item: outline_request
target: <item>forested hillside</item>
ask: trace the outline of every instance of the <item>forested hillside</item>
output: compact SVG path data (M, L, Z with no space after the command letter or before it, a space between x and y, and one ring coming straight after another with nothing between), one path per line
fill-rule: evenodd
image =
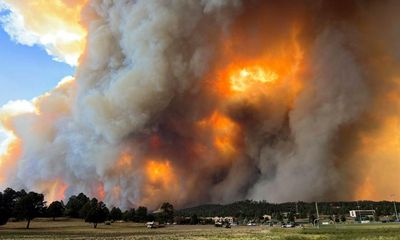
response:
M276 204L274 203L269 203L265 201L258 201L246 200L224 205L214 204L201 205L199 206L183 209L176 211L176 216L189 216L196 215L200 217L219 216L230 216L257 217L266 214L274 216L285 213L297 213L301 217L305 218L312 214L316 214L315 202L292 202ZM340 215L349 214L349 210L365 209L363 210L375 209L377 216L394 215L394 207L393 202L385 201L376 202L372 201L355 201L351 202L318 202L319 215ZM397 201L396 205L399 210L400 205Z

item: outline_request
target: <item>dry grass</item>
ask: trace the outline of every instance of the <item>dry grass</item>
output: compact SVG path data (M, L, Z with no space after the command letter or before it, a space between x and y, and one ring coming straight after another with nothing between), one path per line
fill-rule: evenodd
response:
M400 239L400 225L389 228L378 226L360 228L348 226L344 228L338 229L327 228L323 229L288 229L272 228L264 226L250 227L245 226L235 227L228 229L200 225L194 226L177 226L173 225L158 229L147 229L143 224L127 223L114 223L110 225L99 224L97 229L93 229L91 225L80 220L72 219L60 219L54 222L47 219L37 219L31 223L32 229L25 230L25 222L12 222L0 227L0 239L105 239L277 239L300 240L319 239Z
M164 228L154 229L147 229L144 224L128 223L114 223L110 225L99 224L96 230L91 225L80 220L72 219L74 220L51 221L38 219L31 223L31 229L25 230L25 222L8 223L7 225L0 227L0 239L266 239L264 238L276 239L271 231L268 227L234 227L230 229L218 228L208 225L184 226L171 225Z

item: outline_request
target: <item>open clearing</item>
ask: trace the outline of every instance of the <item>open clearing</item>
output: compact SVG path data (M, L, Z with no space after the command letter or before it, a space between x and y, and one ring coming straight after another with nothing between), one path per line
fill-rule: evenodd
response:
M93 229L91 225L80 220L58 220L54 222L46 219L38 219L31 223L32 229L25 230L25 222L12 222L0 227L0 239L278 239L300 240L315 239L386 239L400 239L400 224L383 224L355 225L345 224L336 226L329 226L318 229L310 228L283 229L276 227L258 226L254 227L240 226L229 229L221 228L216 228L210 225L198 225L194 226L174 225L163 228L155 229L147 229L144 224L128 223L114 223L110 225L99 224L97 229Z

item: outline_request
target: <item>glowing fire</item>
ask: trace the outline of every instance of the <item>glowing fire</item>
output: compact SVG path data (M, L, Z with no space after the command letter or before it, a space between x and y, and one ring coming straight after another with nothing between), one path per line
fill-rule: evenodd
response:
M147 176L151 184L159 184L163 186L168 186L166 185L170 184L173 179L174 176L171 165L170 165L169 161L163 160L165 161L158 161L152 160L150 161L149 161L146 168L147 168Z
M64 181L60 179L55 179L57 180L49 181L45 181L41 182L38 184L38 188L40 192L45 192L45 197L47 202L52 202L58 200L64 200L65 196L65 191L67 190L68 186Z
M229 118L225 116L219 111L214 111L210 117L198 122L199 127L204 130L210 130L211 128L213 138L212 141L214 146L222 156L226 157L230 157L234 155L238 150L236 145L238 137L240 130L239 126L233 121Z
M17 162L14 160L21 156L21 148L22 143L20 139L13 137L13 138L9 140L6 147L5 152L1 153L0 158L0 184L4 182L6 180L8 171L15 166Z
M235 134L238 130L238 126L231 120L218 112L214 112L210 119L209 119L211 124L213 125L214 131L214 145L222 154L227 155L231 155L235 153L236 151L234 144L235 146L234 140L235 142Z
M103 183L99 183L96 190L97 196L99 200L103 201L105 197L106 193L105 192L104 185Z
M249 87L259 85L256 83L266 84L264 83L272 82L278 79L278 75L274 72L269 70L266 70L258 66L254 66L256 67L252 67L244 68L237 72L233 74L230 78L231 87L233 90L242 92L247 90Z
M169 160L161 159L151 159L146 162L145 167L146 186L141 204L145 205L154 202L154 198L158 198L162 197L165 199L177 199L178 187L178 182L176 174Z
M358 169L362 169L362 173L358 170L354 172L355 177L359 180L358 187L354 197L356 199L369 199L373 200L388 199L392 193L396 193L398 188L398 181L389 181L386 179L397 179L400 171L400 164L397 156L400 156L400 121L395 115L393 117L382 119L382 127L377 128L373 131L367 133L363 133L360 137L361 138L359 150L351 157L358 160Z

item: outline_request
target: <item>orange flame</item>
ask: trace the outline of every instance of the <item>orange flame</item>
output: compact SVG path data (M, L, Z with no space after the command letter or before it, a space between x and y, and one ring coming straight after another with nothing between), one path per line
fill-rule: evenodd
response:
M250 67L241 69L241 70L234 73L230 78L231 88L236 91L244 92L252 86L257 86L259 82L260 83L264 84L270 82L272 82L278 79L278 75L274 72L269 70L265 70L262 68L258 66L253 66L255 67Z
M282 95L282 89L287 98L287 105L291 108L296 97L303 88L303 82L300 76L303 74L304 52L300 45L298 38L300 30L299 26L293 26L289 38L285 39L279 44L272 49L260 49L258 54L250 57L240 52L236 51L234 46L240 46L241 37L237 38L234 36L222 40L222 48L223 50L221 64L216 73L217 77L211 84L217 95L228 101L238 98L246 98L251 100L261 96L274 96L278 93ZM225 61L229 58L229 62Z
M46 181L40 182L37 186L39 191L45 193L45 197L47 202L50 203L57 200L64 200L65 196L65 192L68 188L68 186L64 181L60 179L55 179L57 180Z
M97 187L96 191L97 197L100 199L98 200L104 201L105 197L105 192L104 185L103 183L99 183L99 185Z
M382 128L378 128L371 132L362 134L359 151L352 156L353 159L358 159L359 161L356 166L352 168L354 176L358 180L358 184L354 198L361 199L376 200L389 199L391 194L398 193L398 181L388 180L389 179L399 179L398 174L400 171L400 161L397 159L400 154L400 120L396 117L390 117L388 118L382 119ZM398 200L400 196L396 196Z
M147 184L145 189L143 198L141 204L154 204L154 198L162 198L165 200L171 199L177 200L178 188L178 182L177 177L171 164L169 160L159 159L153 160L147 160L145 167L145 173Z
M10 171L16 164L16 159L18 159L21 154L22 143L20 139L14 137L8 145L6 151L0 155L0 184L4 183L7 177L7 175Z
M147 176L151 184L155 184L163 186L166 186L170 184L174 177L173 171L169 161L158 161L150 160L147 164Z
M212 141L214 146L222 156L227 157L231 157L235 155L238 151L237 146L237 141L240 130L240 127L233 121L229 118L225 116L218 111L215 111L209 118L199 121L198 124L199 127L205 130L211 129L213 139Z

